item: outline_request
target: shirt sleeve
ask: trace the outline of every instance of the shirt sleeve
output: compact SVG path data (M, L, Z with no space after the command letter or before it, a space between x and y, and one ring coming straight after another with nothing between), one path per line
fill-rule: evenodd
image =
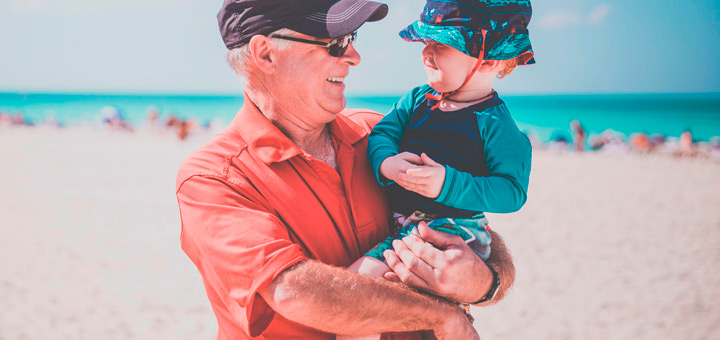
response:
M385 186L394 183L380 174L379 167L386 158L399 154L399 146L404 134L405 129L412 114L416 106L425 99L425 94L431 92L432 88L428 84L414 89L401 98L398 102L394 104L391 110L381 121L376 124L371 133L368 140L368 157L370 161L378 183Z
M307 258L300 247L291 241L287 228L268 208L261 196L246 183L229 183L221 178L205 176L193 176L183 182L178 189L177 194L182 224L181 241L182 247L201 273L212 304L224 304L232 315L226 316L253 337L261 335L276 314L259 295L282 271Z
M462 172L446 165L446 173L445 182L442 190L436 201L449 206L462 209L495 213L509 213L517 211L523 206L527 199L532 150L528 138L520 131L507 110L496 108L477 113L478 128L484 143L484 154L489 173L488 177L475 177L468 173Z

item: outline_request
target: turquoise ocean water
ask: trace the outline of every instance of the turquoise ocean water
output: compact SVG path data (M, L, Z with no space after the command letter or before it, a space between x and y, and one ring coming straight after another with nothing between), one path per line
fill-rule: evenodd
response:
M659 133L669 137L676 137L686 130L690 130L696 140L701 141L720 135L720 93L710 94L581 95L535 96L502 96L522 131L534 134L545 142L555 133L570 134L569 123L574 119L578 119L591 136L610 128L628 136L634 132ZM149 107L155 106L163 118L173 114L185 119L192 118L202 124L212 120L228 124L242 104L242 97L219 96L180 96L49 94L30 94L0 93L0 112L20 112L34 123L39 124L51 117L65 125L73 125L98 122L101 109L106 106L116 106L128 121L139 126L145 121ZM385 114L400 96L382 97L348 97L348 107L371 109Z

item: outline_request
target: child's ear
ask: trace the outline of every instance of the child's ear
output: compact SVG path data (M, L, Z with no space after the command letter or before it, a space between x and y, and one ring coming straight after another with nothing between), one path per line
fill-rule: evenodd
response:
M503 61L499 60L484 60L478 69L478 72L485 73L500 71L500 67L503 65Z

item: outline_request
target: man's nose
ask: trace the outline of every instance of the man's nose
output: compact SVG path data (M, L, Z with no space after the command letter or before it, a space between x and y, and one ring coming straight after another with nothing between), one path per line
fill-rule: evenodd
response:
M360 55L356 49L354 48L354 44L350 43L347 48L343 56L340 57L342 62L346 62L347 63L351 66L356 66L360 63L361 59Z

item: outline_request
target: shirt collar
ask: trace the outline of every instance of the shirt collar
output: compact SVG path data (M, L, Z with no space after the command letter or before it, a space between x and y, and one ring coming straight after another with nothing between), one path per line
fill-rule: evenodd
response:
M331 134L342 142L352 145L356 143L369 134L369 130L366 130L362 127L350 119L348 115L358 110L351 110L345 109L329 124Z
M244 102L243 106L233 120L232 129L239 133L250 149L264 162L268 165L275 162L281 162L305 153L296 145L267 118L259 110L246 93L244 93ZM344 110L329 125L331 134L342 144L348 143L351 145L357 142L367 135L367 131L344 115Z

